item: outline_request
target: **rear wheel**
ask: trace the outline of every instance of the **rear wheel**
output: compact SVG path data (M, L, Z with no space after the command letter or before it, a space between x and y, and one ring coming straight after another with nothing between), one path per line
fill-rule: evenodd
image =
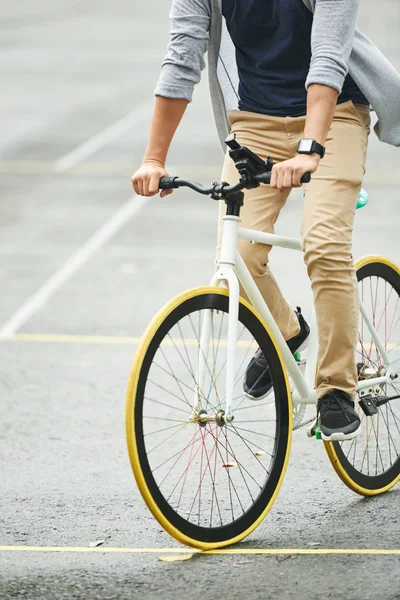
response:
M254 530L272 506L282 481L289 457L292 423L290 391L279 353L263 321L247 302L240 301L234 389L233 422L225 422L225 375L229 296L226 291L218 288L197 288L182 294L168 304L155 318L144 335L133 364L127 396L126 423L128 449L132 467L138 486L148 507L164 529L181 542L202 549L213 549L238 542ZM262 348L270 368L273 381L273 393L265 400L255 402L247 399L243 389L243 379L246 368L258 347ZM212 328L208 352L199 345L206 318ZM198 374L200 361L205 361L205 375L201 381Z
M400 480L400 399L395 399L377 407L377 412L372 416L366 416L360 405L358 411L363 429L359 437L345 442L326 442L325 447L329 457L338 475L349 488L362 495L369 496L380 494L390 489ZM369 318L373 324L388 356L393 378L390 383L365 389L367 394L372 396L372 402L387 397L400 395L400 269L387 259L377 256L367 256L356 263L360 297ZM360 312L357 353L359 379L367 380L385 375L387 367Z

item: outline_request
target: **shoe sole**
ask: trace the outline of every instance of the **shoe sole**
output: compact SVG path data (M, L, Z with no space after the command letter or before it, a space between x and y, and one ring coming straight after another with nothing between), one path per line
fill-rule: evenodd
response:
M344 434L343 432L335 432L328 436L326 435L321 431L321 436L323 440L323 441L332 442L346 441L351 440L357 437L358 437L362 430L362 428L361 423L359 427L356 431L355 431L348 434Z
M260 401L266 398L273 390L272 386L266 393L260 396L256 397L251 395L247 393L245 393L245 397L252 401ZM302 343L295 353L298 353L303 351L308 347L309 337L311 336L307 336L306 340Z
M247 393L245 393L245 397L250 400L255 402L260 401L264 399L268 396L273 392L273 388L271 388L271 389L261 396L255 397Z

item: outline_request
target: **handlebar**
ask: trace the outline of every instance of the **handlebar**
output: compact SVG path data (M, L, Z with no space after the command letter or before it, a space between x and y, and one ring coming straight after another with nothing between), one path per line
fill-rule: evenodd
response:
M310 183L311 179L311 174L310 172L306 172L302 177L300 181L303 185L304 184Z
M197 182L176 177L164 177L160 179L159 186L159 190L172 189L182 187L188 187L201 194L206 195L210 195L213 199L218 200L222 199L226 201L234 202L235 195L238 195L236 199L239 204L243 205L243 189L251 189L256 188L261 184L270 184L271 180L272 171L274 164L270 157L265 161L246 147L240 145L236 139L236 135L233 133L226 138L225 142L229 148L229 154L241 176L238 184L230 185L225 182L218 183L214 182L208 187L203 186ZM305 173L301 179L301 183L309 183L311 179L311 173Z
M243 189L247 186L247 182L240 182L234 185L229 185L223 182L215 183L208 187L204 186L197 182L192 180L184 179L177 177L165 177L160 179L159 185L159 189L174 189L182 187L187 187L203 195L210 195L216 199L229 196Z
M270 184L271 178L271 172L266 172L261 174L255 175L251 178L251 181L241 181L234 185L223 184L225 182L215 183L208 187L206 187L197 182L188 179L184 179L177 177L164 177L160 179L159 186L159 190L172 189L176 189L182 187L187 187L203 195L216 195L220 194L227 195L233 194L246 188L257 187L253 184ZM301 178L301 183L309 183L311 179L311 174L307 173Z

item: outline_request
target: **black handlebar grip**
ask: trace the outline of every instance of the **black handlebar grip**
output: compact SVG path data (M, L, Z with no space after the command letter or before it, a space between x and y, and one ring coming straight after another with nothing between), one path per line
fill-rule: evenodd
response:
M301 181L302 184L309 183L311 180L311 173L307 172L302 176Z
M256 180L262 183L266 184L270 184L272 172L266 172L260 176L256 176ZM307 172L302 176L301 181L302 184L309 183L311 180L311 173Z
M159 190L164 190L169 189L176 188L175 181L178 177L162 177L159 182Z

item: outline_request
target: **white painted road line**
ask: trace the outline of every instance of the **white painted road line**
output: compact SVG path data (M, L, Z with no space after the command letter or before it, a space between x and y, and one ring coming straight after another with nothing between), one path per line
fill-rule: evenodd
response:
M28 299L14 315L4 324L0 330L0 339L7 339L20 329L21 326L33 316L49 298L56 291L73 275L127 222L147 204L151 198L147 197L139 197L135 195L118 210L113 215L56 273L32 296Z
M72 168L100 150L112 141L116 139L134 127L140 124L151 116L152 103L147 102L137 107L127 115L110 126L103 131L97 134L70 152L65 155L55 162L53 168L55 172L63 172Z

